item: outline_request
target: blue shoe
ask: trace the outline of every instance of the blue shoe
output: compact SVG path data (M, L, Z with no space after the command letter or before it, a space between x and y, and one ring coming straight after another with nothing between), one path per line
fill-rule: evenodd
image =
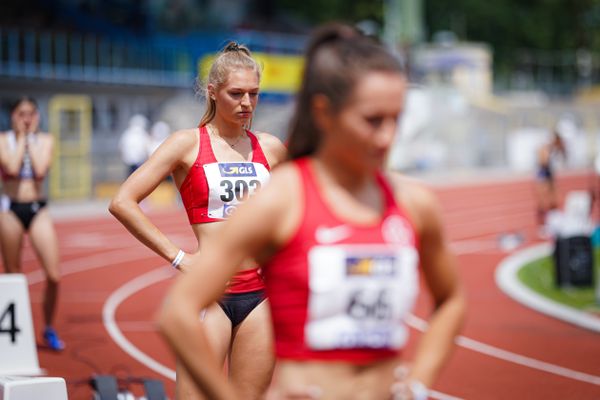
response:
M55 351L60 351L64 349L65 345L63 341L59 338L55 330L51 327L46 327L43 334L44 339L47 346L51 349Z

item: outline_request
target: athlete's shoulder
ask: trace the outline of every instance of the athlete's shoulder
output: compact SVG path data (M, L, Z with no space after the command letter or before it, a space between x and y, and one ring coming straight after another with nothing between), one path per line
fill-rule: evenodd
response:
M424 182L414 178L395 171L387 171L385 174L392 187L396 201L409 211L414 219L422 219L422 217L437 215L440 211L440 206L437 197L431 188L427 186Z
M299 176L299 172L298 168L297 163L292 160L290 160L281 163L276 170L273 171L272 175L272 179L276 180L280 180L286 182L291 178L293 184L297 180Z
M386 171L384 175L388 180L392 186L395 192L405 192L412 197L433 196L433 191L422 181L416 178L409 176L396 171Z
M198 128L190 128L188 129L183 129L175 131L167 137L167 139L163 142L171 145L184 146L190 146L196 144L199 136L198 132Z
M252 132L257 138L262 148L263 147L268 146L268 147L277 146L283 146L283 144L281 140L276 136L272 134L266 132L254 131L256 132Z
M273 167L279 164L285 160L287 156L287 151L285 147L280 139L274 135L264 132L253 132L257 138L260 145L263 151L269 160L269 164Z
M272 172L270 176L269 183L262 188L250 200L254 199L257 207L259 207L266 213L273 216L278 215L287 215L287 213L299 206L300 202L298 200L302 192L299 171L294 162L290 161L286 161L277 166Z

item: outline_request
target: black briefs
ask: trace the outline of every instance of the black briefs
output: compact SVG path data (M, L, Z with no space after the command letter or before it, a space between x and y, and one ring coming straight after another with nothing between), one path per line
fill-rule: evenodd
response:
M46 200L41 200L33 202L17 202L10 199L10 204L9 208L15 215L19 220L23 226L26 231L28 231L33 220L37 214L39 210L46 206L47 203Z
M255 291L242 293L226 293L218 302L219 305L230 320L233 328L235 327L245 319L253 309L257 307L265 298L265 294L264 290L259 290Z

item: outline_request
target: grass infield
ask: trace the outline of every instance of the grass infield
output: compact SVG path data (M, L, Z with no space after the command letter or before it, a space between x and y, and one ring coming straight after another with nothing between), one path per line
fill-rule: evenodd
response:
M551 255L534 261L523 266L518 272L518 277L521 282L534 291L550 299L579 310L600 313L600 300L596 303L594 287L578 287L560 288L555 283L555 270L553 261ZM595 259L595 277L596 283L600 276L600 249L595 249L594 255Z

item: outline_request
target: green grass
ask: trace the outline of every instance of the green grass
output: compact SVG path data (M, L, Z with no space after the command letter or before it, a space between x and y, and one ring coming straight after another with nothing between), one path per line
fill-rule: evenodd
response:
M549 256L534 261L523 266L518 272L518 279L525 285L536 292L550 299L568 306L584 311L600 312L600 303L596 303L595 299L594 288L560 288L555 285L555 275L554 264L551 257ZM595 279L597 280L600 276L600 250L595 249Z

